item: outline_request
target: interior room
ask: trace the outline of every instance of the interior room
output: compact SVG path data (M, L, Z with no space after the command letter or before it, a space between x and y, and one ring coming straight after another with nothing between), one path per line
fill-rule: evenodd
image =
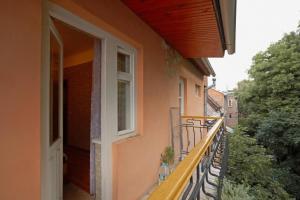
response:
M86 200L90 199L90 145L91 103L92 80L93 52L94 43L95 39L91 36L72 27L59 21L54 19L53 22L61 37L63 44L63 63L64 67L63 72L63 200Z

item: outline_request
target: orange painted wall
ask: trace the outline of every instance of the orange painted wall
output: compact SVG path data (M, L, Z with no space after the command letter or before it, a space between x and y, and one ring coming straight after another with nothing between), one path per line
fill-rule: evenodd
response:
M198 115L203 116L204 114L204 77L199 70L189 63L185 62L185 66L181 68L181 71L180 76L185 79L186 83L186 98L185 115L200 116ZM183 137L183 149L187 149L188 146L189 152L194 146L194 137L192 128L188 128L188 133L185 127L182 131ZM200 141L201 137L200 129L196 129L195 132L195 144L196 144ZM200 86L201 88L201 95L197 96L195 92L195 86L196 84ZM205 133L205 129L201 129L202 135ZM189 147L187 141L188 137L190 142ZM174 95L171 97L174 98ZM202 124L205 122L201 122ZM185 123L184 120L183 123Z
M113 147L114 163L114 199L130 200L142 197L157 180L160 156L166 146L170 144L170 132L169 107L178 106L178 83L180 75L187 79L187 103L186 110L188 115L203 115L203 98L195 97L194 90L195 82L203 87L203 76L187 62L183 62L180 66L176 66L175 73L170 73L165 59L166 53L163 47L163 39L121 2L117 0L57 0L58 4L136 47L138 51L138 126L139 136L115 143ZM0 21L5 30L1 32L1 43L0 52L1 60L0 77L1 105L6 105L1 107L0 132L1 136L0 145L0 156L1 160L0 171L1 175L0 188L0 199L19 200L35 200L40 199L40 77L41 55L41 2L37 0L26 1L6 0L1 5Z
M1 95L0 100L0 190L0 199L5 200L36 200L40 199L40 77L41 55L41 0L24 1L14 0L5 0L0 2L0 22L1 26L0 41L0 91Z
M185 78L187 83L187 85L186 90L187 88L186 97L187 101L186 102L186 115L203 115L204 113L204 77L199 70L194 67L194 66L190 64L186 64L186 66L182 69L181 76ZM200 86L201 88L201 92L200 96L197 96L195 92L195 86L196 84Z
M69 10L117 36L137 48L138 52L138 115L139 136L123 140L114 144L113 149L114 179L114 199L130 200L142 197L151 187L157 181L160 156L166 146L170 144L170 133L169 108L172 106L178 106L178 84L179 76L187 77L188 91L193 93L187 95L188 103L186 114L203 115L203 97L199 98L194 96L194 86L195 82L199 82L203 89L203 78L198 71L194 74L195 70L186 62L176 68L175 73L170 75L168 67L165 60L166 51L163 47L163 39L157 34L120 1L115 0L111 1L103 0L68 0L58 1L57 3Z

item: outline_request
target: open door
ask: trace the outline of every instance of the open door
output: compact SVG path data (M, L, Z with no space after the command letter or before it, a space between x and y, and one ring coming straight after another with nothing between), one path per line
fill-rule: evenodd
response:
M63 82L62 78L63 74L63 44L60 36L53 23L49 17L50 30L50 67L49 92L50 90L49 99L49 126L49 133L48 156L48 174L50 186L51 189L49 194L51 200L63 200L63 179L62 181L63 173L63 112Z

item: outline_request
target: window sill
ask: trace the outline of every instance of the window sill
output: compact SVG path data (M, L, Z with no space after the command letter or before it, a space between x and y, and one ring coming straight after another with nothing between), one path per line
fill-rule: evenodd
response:
M92 139L91 143L92 142L94 144L100 144L101 146L101 140L99 139Z
M137 131L131 130L131 131L129 130L120 134L119 132L115 137L114 136L113 142L121 142L127 139L135 138L140 136L141 135L136 132Z

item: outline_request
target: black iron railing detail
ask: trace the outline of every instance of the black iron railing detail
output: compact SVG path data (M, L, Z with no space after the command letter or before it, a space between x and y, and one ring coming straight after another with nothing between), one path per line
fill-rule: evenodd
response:
M227 162L227 157L224 156L227 151L226 149L227 141L225 131L222 126L213 140L213 142L207 152L205 157L201 161L198 165L196 169L196 179L194 183L190 182L188 186L185 190L181 198L184 199L195 200L195 199L199 200L201 195L207 196L213 199L221 199L221 193L224 174L227 169L224 168ZM219 173L213 172L212 168L215 171L219 171ZM215 192L208 191L207 187L208 188ZM214 183L212 179L216 181ZM193 177L192 175L191 181ZM210 188L214 188L213 190ZM209 178L214 177L216 178Z
M174 135L172 135L172 146L179 148L174 152L178 152L178 156L180 158L173 172L168 176L166 180L159 185L150 195L148 199L169 199L167 200L179 199L200 200L201 197L209 197L209 199L220 199L223 182L223 178L226 170L226 164L228 155L227 142L227 135L225 131L224 118L217 117L187 116L177 116L171 119L175 122L173 125L176 129L173 130ZM179 120L179 124L175 123Z

